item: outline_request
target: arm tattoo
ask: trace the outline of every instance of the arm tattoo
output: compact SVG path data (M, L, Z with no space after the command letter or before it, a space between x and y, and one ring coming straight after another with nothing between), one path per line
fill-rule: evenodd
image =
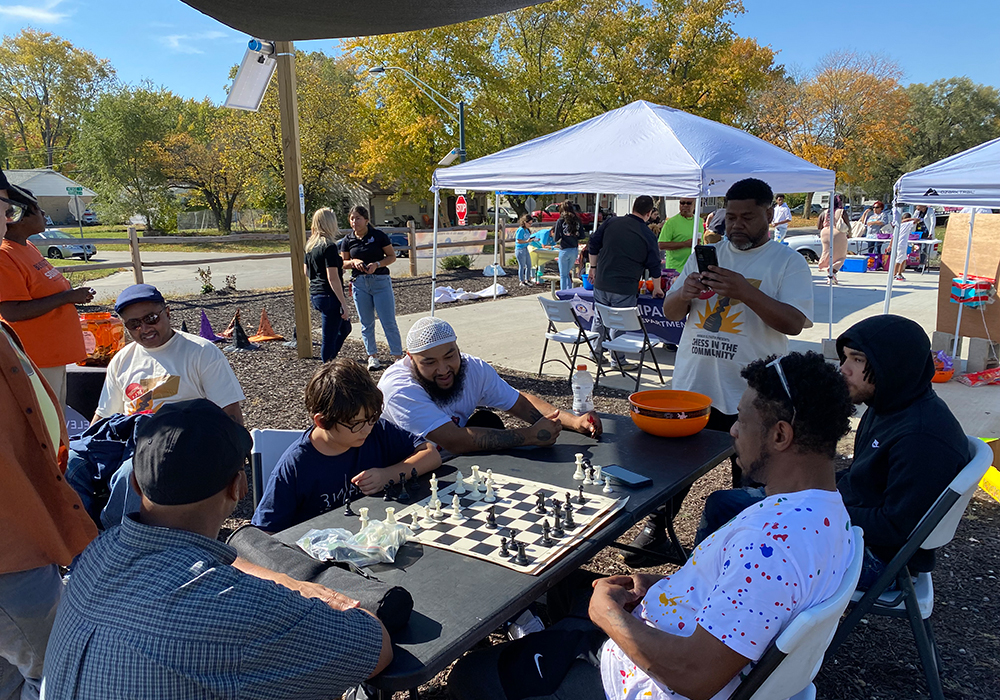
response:
M520 434L514 431L483 428L474 429L473 438L477 451L495 451L523 445L525 441L524 437Z
M540 420L544 417L542 413L539 410L529 403L529 409L524 419L529 425L533 424Z
M546 441L550 439L551 435L550 431L545 429L540 429L537 434L537 439L541 441Z

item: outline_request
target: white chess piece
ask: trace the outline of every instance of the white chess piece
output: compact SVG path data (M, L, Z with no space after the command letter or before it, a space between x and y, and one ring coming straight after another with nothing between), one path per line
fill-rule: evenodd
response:
M585 468L584 471L584 478L581 484L587 485L591 485L595 483L599 483L591 479L590 475L591 471Z
M488 468L486 474L486 481L488 482L493 480L493 472L491 468Z
M478 465L471 465L471 487L473 491L477 490L480 482L481 481L480 468Z
M484 502L489 503L493 503L497 500L494 492L492 479L488 479L486 483L486 491L484 499L483 497Z
M583 468L583 453L575 453L576 463L576 469L573 475L573 479L578 481L584 479L586 475Z
M456 477L456 479L453 490L453 493L461 495L464 495L467 491L464 478L462 472L458 470Z
M435 527L436 522L429 507L423 507L423 514L420 523L423 528L428 529Z
M387 507L386 510L385 524L397 524L395 517L395 507Z
M368 518L369 508L365 507L359 508L360 523L360 527L359 532L364 530L367 526L369 522L369 516Z
M434 519L443 519L444 515L442 509L442 504L439 500L435 506L433 514Z
M412 519L412 523L410 527L413 531L417 531L421 528L419 515L418 510L420 509L416 509L411 512Z
M603 493L613 493L613 489L611 486L611 481L610 477L605 477L605 484L602 490Z
M431 492L429 504L433 509L437 507L442 503L439 499L438 492L438 483L436 478L432 476L432 478L430 482L431 486Z
M431 477L430 479L430 483L432 490L437 490L438 480L436 476L436 472L434 472Z
M452 509L451 518L458 520L462 519L460 500L459 496L455 493L452 500Z
M602 473L602 469L601 465L595 465L594 468L594 480L593 478L595 484L600 484L605 480Z

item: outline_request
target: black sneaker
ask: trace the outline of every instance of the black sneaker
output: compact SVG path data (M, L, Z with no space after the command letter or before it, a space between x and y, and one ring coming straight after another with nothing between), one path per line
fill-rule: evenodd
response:
M630 544L633 547L648 550L657 554L661 554L665 556L670 547L665 530L665 525L661 515L655 515L648 518L643 529L633 540ZM657 557L651 557L646 554L626 551L623 555L623 562L631 568L640 568L662 564L663 560Z

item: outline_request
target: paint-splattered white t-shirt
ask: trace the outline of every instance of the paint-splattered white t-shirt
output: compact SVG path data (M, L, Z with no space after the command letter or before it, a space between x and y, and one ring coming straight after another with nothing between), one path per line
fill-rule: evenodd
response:
M837 590L854 554L849 517L838 491L808 490L793 493L772 495L746 509L698 546L683 569L653 585L633 614L662 631L680 636L690 636L698 625L735 651L752 662L716 695L716 699L727 698L773 640L798 612L825 601ZM601 668L605 693L613 700L645 698L676 700L683 697L644 674L611 639L602 648Z

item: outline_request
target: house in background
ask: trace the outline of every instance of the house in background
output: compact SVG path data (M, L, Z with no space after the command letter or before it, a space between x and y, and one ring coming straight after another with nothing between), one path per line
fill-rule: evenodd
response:
M10 182L31 191L53 222L57 224L69 224L77 221L70 208L73 197L67 194L67 187L83 187L83 194L79 196L80 202L86 207L96 196L96 192L65 176L49 168L17 169L4 171Z

